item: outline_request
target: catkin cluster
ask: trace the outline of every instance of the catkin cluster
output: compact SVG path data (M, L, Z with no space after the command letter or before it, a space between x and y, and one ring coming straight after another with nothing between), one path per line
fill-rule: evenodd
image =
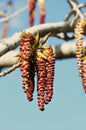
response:
M47 104L51 101L53 93L53 86L54 72L55 58L55 54L54 56L53 51L51 47L45 47L42 52L43 56L41 55L39 54L41 53L37 53L37 58L36 62L37 70L37 87L38 101L38 105L40 110L44 110L44 104Z
M86 57L84 52L83 43L83 37L86 25L86 19L79 19L77 22L75 29L75 33L76 43L76 56L77 62L79 73L82 79L82 84L85 91L86 93Z
M35 74L37 77L37 90L38 106L41 111L45 110L44 109L44 105L49 103L51 101L53 93L53 86L54 74L55 56L51 47L42 45L42 43L40 47L39 38L37 44L37 37L30 33L24 33L20 42L20 67L21 75L23 79L22 78L22 83L24 91L26 94L28 100L31 101L33 100L33 95L35 84L34 79L35 81Z

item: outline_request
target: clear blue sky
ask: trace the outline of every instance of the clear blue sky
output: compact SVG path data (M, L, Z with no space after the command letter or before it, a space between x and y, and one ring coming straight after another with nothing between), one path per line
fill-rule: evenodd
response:
M83 88L81 84L81 79L78 75L77 67L75 59L68 59L70 60L64 59L66 60L60 60L56 61L55 70L54 91L52 102L45 106L45 111L42 112L38 110L37 101L36 90L34 94L34 99L31 103L27 100L22 88L22 83L19 69L17 69L13 72L5 77L0 78L0 130L86 130L86 96L84 92ZM62 21L70 9L66 0L45 0L46 8L46 22L51 22ZM10 36L17 31L20 31L24 29L28 28L28 12L26 12L21 15L17 17L10 21L9 26L8 38ZM27 3L27 0L15 0L12 11L14 11L23 6ZM49 39L47 43L55 45L63 42L63 40L58 40L60 39L52 38L54 39ZM35 24L38 24L39 19L37 13L36 16ZM38 10L37 8L37 12L38 14Z

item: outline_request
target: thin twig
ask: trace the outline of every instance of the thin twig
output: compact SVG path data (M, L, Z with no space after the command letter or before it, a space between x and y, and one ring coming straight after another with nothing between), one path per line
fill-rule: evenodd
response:
M76 3L77 5L78 3L78 1L76 0L70 0ZM67 0L67 1L68 1L69 0Z
M71 16L72 15L75 13L75 9L72 9L67 15L64 20L64 21L68 21L68 20ZM76 6L79 8L80 9L86 7L86 4L80 4Z
M76 14L76 15L72 21L71 20L70 26L72 27L77 19L78 19L78 14Z
M70 0L68 0L73 7L74 11L75 9L77 13L80 17L80 18L84 19L84 16L78 8L77 4L74 2Z
M17 16L22 13L26 10L28 9L28 5L25 6L14 13L13 14L1 19L0 18L0 23L7 21L8 21L16 16Z
M66 41L74 39L74 35L73 34L69 35L66 33L62 33L64 32L60 33L53 35L53 36L58 38L61 39L65 40Z
M5 71L0 73L0 77L4 76L10 73L15 70L15 69L19 67L19 62L16 64L15 64L11 67Z

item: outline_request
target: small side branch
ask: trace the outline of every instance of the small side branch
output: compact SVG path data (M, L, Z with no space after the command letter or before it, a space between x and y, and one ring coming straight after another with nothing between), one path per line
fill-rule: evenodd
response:
M71 16L71 15L75 14L76 10L75 12L75 9L72 9L66 16L64 20L64 21L68 21ZM86 4L80 4L76 6L79 8L80 9L86 7Z
M25 6L11 15L7 16L4 18L0 19L0 23L8 21L13 18L19 15L28 9L28 5Z
M15 69L19 67L19 62L16 64L15 64L11 67L5 71L0 73L0 77L4 76L10 73L15 70Z
M72 5L73 8L76 12L79 17L80 15L80 19L81 17L83 20L84 16L79 9L77 4L74 2L70 0L67 1Z

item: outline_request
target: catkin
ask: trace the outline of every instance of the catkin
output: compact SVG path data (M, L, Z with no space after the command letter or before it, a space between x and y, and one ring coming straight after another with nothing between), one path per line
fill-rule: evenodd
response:
M83 71L82 76L82 83L85 93L86 91L86 56L84 56L83 60L83 64L82 73Z
M46 47L44 51L43 52L43 53L46 57L47 61L46 59L46 82L45 91L46 91L45 94L46 92L45 97L45 104L47 104L51 101L53 94L53 86L54 74L54 70L55 60L55 56L51 47Z
M78 67L79 73L82 79L82 83L85 93L86 91L86 57L84 53L83 42L83 37L86 25L86 19L79 19L77 22L75 29L75 33L76 43L76 56Z
M31 101L33 100L33 95L35 83L34 79L35 75L35 63L34 62L30 62L30 71L29 72L30 74L29 83L30 81L29 86L27 93L26 92L27 98L30 102Z
M27 93L28 90L30 85L30 69L31 65L30 64L31 50L31 44L33 43L34 39L33 35L30 33L26 34L22 37L22 38L20 42L20 68L21 74L23 78L23 82L22 80L24 92Z
M44 101L45 89L45 84L46 74L45 65L45 61L43 57L38 57L36 61L37 73L37 91L38 99L38 103L39 109L43 111L44 109L45 99Z
M85 26L84 21L83 19L79 19L75 28L75 32L76 44L76 56L78 68L80 76L82 76L82 72L83 60L83 40L84 26Z

